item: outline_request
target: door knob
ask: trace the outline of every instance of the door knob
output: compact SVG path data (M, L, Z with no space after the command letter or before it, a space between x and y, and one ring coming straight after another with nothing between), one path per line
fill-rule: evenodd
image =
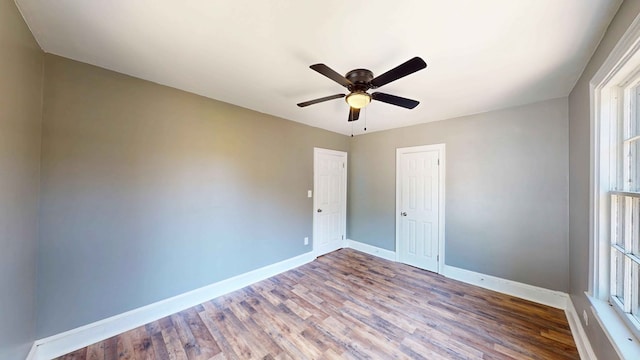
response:
M317 209L317 212L320 213L322 212L322 209Z
M401 216L407 216L407 213L405 212L401 212Z

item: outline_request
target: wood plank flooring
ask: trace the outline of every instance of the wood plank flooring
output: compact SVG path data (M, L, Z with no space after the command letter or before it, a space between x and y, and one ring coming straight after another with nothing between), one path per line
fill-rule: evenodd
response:
M313 262L232 293L84 348L59 358L63 360L82 359L411 359L579 359L564 311L472 286L405 265L388 261L349 249L342 249L321 257Z

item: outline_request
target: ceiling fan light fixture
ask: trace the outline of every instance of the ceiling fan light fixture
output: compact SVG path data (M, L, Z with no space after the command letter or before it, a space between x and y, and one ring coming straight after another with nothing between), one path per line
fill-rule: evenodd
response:
M367 93L363 91L356 91L351 93L347 96L345 100L352 108L359 109L363 108L369 104L371 100L371 96Z

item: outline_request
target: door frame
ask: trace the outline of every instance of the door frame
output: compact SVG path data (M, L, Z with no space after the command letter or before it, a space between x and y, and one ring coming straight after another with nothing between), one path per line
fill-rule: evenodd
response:
M342 180L341 189L343 195L341 207L343 215L341 221L341 228L343 236L341 247L345 246L347 240L346 235L347 205L347 187L348 165L348 153L344 151L333 150L324 148L314 147L313 182L313 204L312 215L313 223L312 252L316 257L324 254L318 255L318 248L316 244L317 234L317 223L316 216L317 214L316 209L318 208L317 199L317 191L318 183L317 179L319 162L317 161L320 154L343 156L344 158L344 175Z
M438 169L439 186L438 187L438 242L438 260L437 273L442 273L445 262L445 191L446 169L446 147L444 143L437 144L398 148L396 150L396 224L396 239L395 243L396 257L396 261L399 262L400 258L399 248L400 250L401 199L401 155L411 153L431 151L438 151L439 164Z

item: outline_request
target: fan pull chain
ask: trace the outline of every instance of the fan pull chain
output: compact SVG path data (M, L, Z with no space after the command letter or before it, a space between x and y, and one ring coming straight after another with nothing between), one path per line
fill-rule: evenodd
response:
M367 115L368 111L366 107L365 109L365 121L364 130L366 133L367 129Z
M352 121L351 123L351 129L352 127L351 132L351 137L354 137L353 131L354 129L354 125Z

